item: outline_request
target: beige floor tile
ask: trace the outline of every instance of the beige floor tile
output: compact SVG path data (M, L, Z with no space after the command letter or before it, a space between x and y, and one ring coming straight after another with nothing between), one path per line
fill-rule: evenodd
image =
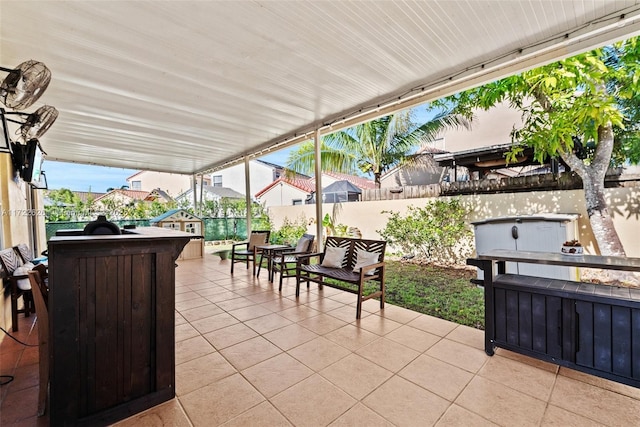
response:
M242 306L246 306L254 304L253 302L239 295L234 292L226 290L227 291L208 296L207 295L206 299L214 303L224 310L227 310L237 308L242 308L238 306L240 301L246 301ZM237 304L230 308L229 305L234 305L232 304Z
M325 426L332 422L354 405L357 401L319 375L316 374L273 397L270 402L297 427L310 427Z
M497 355L493 355L481 369L477 374L493 381L500 383L546 402L549 398L555 382L556 374L520 362Z
M488 427L497 426L497 425L455 404L450 406L442 417L435 425L437 427L457 427L461 426L468 427Z
M200 291L205 290L211 289L213 287L218 287L212 283L212 282L208 280L198 283L190 284L189 287L196 292L201 295ZM203 272L203 274L208 274L205 272Z
M269 398L312 375L314 372L303 364L286 353L282 353L274 357L259 363L242 371L242 375L265 396Z
M356 351L357 354L373 362L394 373L399 371L421 354L420 353L394 341L382 337L364 346Z
M188 292L192 292L192 290L186 285L181 285L176 279L175 289L174 287L176 296L180 294Z
M350 395L357 399L361 399L371 392L393 375L391 372L355 354L351 354L335 363L320 371L319 374Z
M199 297L194 299L190 299L178 302L175 303L175 309L181 312L185 312L192 309L212 304L210 301L202 297Z
M445 320L431 316L425 315L420 315L413 320L408 323L408 325L413 327L433 334L441 337L445 336L458 326L456 323Z
M187 339L175 344L175 361L176 365L195 359L216 351L210 343L201 336Z
M351 293L345 292L340 292L331 295L327 298L343 303L344 304L355 304L357 299L357 295ZM355 314L354 317L355 319Z
M120 422L113 424L114 427L170 427L190 427L191 424L184 411L177 399L173 399L165 403L161 404L141 413L135 415Z
M407 366L399 372L400 376L450 401L454 401L467 384L471 381L474 375L469 372L431 357L425 354L418 357Z
M348 323L355 323L356 319L356 309L355 305L346 304L334 310L327 311L326 314L330 315ZM363 311L361 314L361 318L364 318L373 314Z
M175 313L175 326L183 324L188 323L187 320L183 318L177 310Z
M319 337L288 351L289 354L315 371L318 371L343 358L351 353L349 350L323 337Z
M179 398L185 411L195 427L207 427L219 425L237 416L264 401L264 397L239 374L235 374Z
M210 317L191 322L191 325L197 329L201 334L206 334L212 331L226 327L240 322L234 317L224 312Z
M396 425L401 426L417 426L421 427L434 425L449 406L449 402L442 398L398 376L394 376L364 399L362 403Z
M236 369L241 370L245 369L260 362L270 358L282 352L279 348L261 336L253 338L223 349L219 351Z
M189 290L188 291L179 293L176 293L175 300L176 303L178 303L190 300L195 300L202 299L200 295L196 292L187 287L184 288Z
M636 426L640 425L640 401L633 399L629 397L563 376L558 376L551 396L550 403L572 412L585 415L594 420L607 425Z
M183 341L183 340L197 336L200 334L191 324L187 323L183 323L175 326L175 342Z
M382 310L380 306L380 301L377 299L370 299L362 302L362 310L367 312L370 313L379 315L382 314ZM356 299L357 301L357 296Z
M258 305L253 305L251 306L245 307L228 311L228 313L243 322L273 313L271 311L265 308Z
M590 384L611 391L633 398L633 399L640 400L640 388L630 386L592 375L564 367L560 367L558 373L560 375Z
M252 301L257 304L260 304L278 299L278 295L277 295L270 291L266 292L257 293L252 295L248 295L246 298Z
M319 337L318 335L311 331L297 324L291 324L263 335L267 339L279 347L284 350L288 350Z
M265 308L271 311L276 313L299 305L298 303L289 299L277 296L277 298L260 304L260 306Z
M307 291L307 289L303 283L300 290L300 294L297 298L295 295L295 285L293 285L293 290L294 292L288 295L288 298L298 303L298 305L305 305L322 298L324 298L317 293ZM314 286L313 284L310 286Z
M291 321L275 313L273 313L247 321L243 323L253 329L260 334L263 334L292 324Z
M394 330L384 337L404 345L419 352L423 352L427 350L440 340L443 338L406 325L404 325L399 328Z
M263 402L229 421L223 424L224 427L287 427L292 426L281 413L276 410L269 402Z
M420 314L420 313L401 307L385 302L385 309L377 314L381 317L392 320L401 324L405 324L417 318Z
M348 324L338 329L324 335L328 339L352 351L355 351L381 337L352 324Z
M477 373L480 368L487 362L489 356L482 350L452 341L445 338L441 340L426 351L426 354L466 370L473 373Z
M448 334L447 334L446 338L475 348L484 351L484 345L485 331L463 325L458 325L457 327Z
M398 328L403 325L400 323L395 321L388 318L377 315L371 315L355 321L355 324L362 328L381 336L385 335Z
M339 308L346 305L338 301L332 300L328 298L322 298L306 303L307 306L313 309L323 313Z
M198 320L213 316L217 314L223 313L222 309L216 305L207 301L207 304L199 307L193 308L188 309L190 310L181 310L180 313L189 322L194 322Z
M553 405L548 405L543 418L541 425L546 427L550 426L565 427L598 427L604 425L580 415L566 410Z
M358 403L332 423L331 422L330 427L352 427L356 426L377 427L393 427L393 424L383 418L362 404Z
M532 366L542 369L546 370L553 373L558 373L559 365L537 359L524 355L500 348L495 349L495 354L504 357Z
M479 376L475 376L454 403L497 424L507 426L539 426L546 408L546 403L530 396Z
M22 421L28 418L31 420L35 420L34 416L37 412L38 392L38 386L15 391L7 394L7 395L0 404L0 426L29 425L27 421Z
M347 323L332 316L325 314L320 314L320 315L308 318L298 322L298 324L316 333L316 334L323 335L334 330L338 329L343 326L347 324Z
M316 316L321 313L305 305L299 305L294 307L280 311L278 314L294 322L296 322L312 317Z
M235 289L234 292L245 297L262 293L264 290L263 288L259 286L259 282L254 282L254 286L248 286L240 288ZM260 301L263 302L265 301Z
M254 330L241 323L238 323L227 327L218 329L203 336L218 350L231 346L259 335Z
M211 285L211 286L205 289L200 289L196 292L204 298L210 297L216 295L227 292L229 291L219 286L213 285Z
M212 353L181 364L175 367L176 383L176 394L182 396L237 372L235 368L230 364L218 353Z

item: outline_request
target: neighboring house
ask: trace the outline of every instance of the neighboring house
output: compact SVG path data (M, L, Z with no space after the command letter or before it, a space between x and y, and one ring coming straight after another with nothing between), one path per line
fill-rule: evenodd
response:
M372 189L376 188L374 181L367 178L358 176L334 172L328 172L324 171L326 172L322 172L322 184L323 188L338 181L347 181L359 188L360 190ZM310 181L314 187L315 191L315 178L310 178Z
M315 192L315 178L304 178L300 177L292 179L283 176L256 193L256 198L258 202L266 207L275 206L298 205L308 203L314 203L313 193ZM362 190L375 188L375 182L362 177L332 172L322 172L322 181L323 189L337 182L344 181L350 183L356 188Z
M94 200L94 207L99 210L111 207L112 204L119 205L127 205L139 201L146 201L150 202L157 199L148 191L144 191L120 189L115 189L99 197Z
M175 197L191 188L193 184L191 175L176 174L151 171L140 171L126 178L130 190L143 191L149 192L155 189L161 190L171 197ZM211 183L209 176L203 177L205 186Z
M430 146L420 149L413 157L413 162L409 165L404 165L393 168L386 173L382 175L380 180L381 188L390 188L415 185L424 185L435 184L441 182L444 176L446 169L438 165L432 157L436 154L446 153L444 151Z
M83 203L87 203L90 200L95 200L99 197L100 197L107 193L98 192L100 193L93 192L79 191L73 191L73 192Z
M441 159L449 154L453 155L459 152L467 152L471 153L484 152L484 148L494 146L502 147L511 144L511 131L522 124L521 112L512 108L506 103L502 103L488 110L475 110L470 130L462 128L444 131L440 136L428 146L416 153L420 161L417 166L400 166L389 171L381 177L381 188L390 188L403 186L437 184L443 181L469 179L469 172L458 168L457 173L449 173L453 165L445 165L441 162L434 162L432 158ZM490 170L484 167L484 172Z
M157 188L153 190L149 192L149 193L145 199L145 201L157 201L161 203L167 203L173 201L173 199L169 194L162 190L158 188Z
M203 185L203 194L202 201L220 201L222 198L244 200L245 199L245 195L229 188L223 187L218 187L207 185ZM193 189L189 189L178 196L175 199L178 205L185 207L194 207L194 198ZM200 194L200 186L196 186L196 190L195 197L199 203L201 199Z
M256 194L264 189L264 187L277 180L284 174L284 167L257 159L249 161L250 185L250 189L252 198L256 198ZM245 176L245 165L242 163L216 172L211 174L211 185L215 187L222 187L231 189L246 195Z
M305 203L306 198L315 190L315 184L307 178L289 178L282 176L275 181L272 182L255 194L255 199L266 207L275 206L300 205Z

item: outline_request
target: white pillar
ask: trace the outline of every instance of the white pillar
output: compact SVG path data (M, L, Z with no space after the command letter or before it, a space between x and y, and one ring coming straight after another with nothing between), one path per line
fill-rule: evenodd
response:
M322 206L322 178L321 155L321 139L320 130L316 129L314 136L315 160L315 173L316 183L315 194L316 216L317 252L322 252L324 244L323 237L323 228L322 221L323 217Z
M246 155L244 159L245 171L245 182L246 204L246 210L247 232L247 236L248 238L252 230L251 223L251 197L250 174L250 166L249 159Z

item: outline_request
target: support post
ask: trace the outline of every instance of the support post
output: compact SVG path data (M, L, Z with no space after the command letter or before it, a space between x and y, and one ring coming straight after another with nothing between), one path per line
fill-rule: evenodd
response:
M317 252L323 251L324 244L322 218L323 220L322 203L322 176L321 153L321 137L320 130L316 129L314 136L315 160L315 190L316 198L315 196L316 204L316 216Z

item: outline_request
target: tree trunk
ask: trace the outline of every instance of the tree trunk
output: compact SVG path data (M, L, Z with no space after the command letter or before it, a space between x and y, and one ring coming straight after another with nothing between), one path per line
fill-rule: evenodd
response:
M605 176L609 166L613 147L613 130L610 123L598 129L598 141L595 154L591 164L587 165L573 153L563 153L561 158L570 166L572 170L580 176L583 182L583 187L587 212L592 229L595 238L601 255L610 256L626 256L623 246L615 229L604 194L604 186Z
M587 212L592 229L594 235L601 255L614 256L626 256L623 246L615 229L612 218L609 212L604 193L604 180L597 182L593 177L588 174L586 176L582 176Z
M381 188L381 173L374 173L374 180L376 190Z

